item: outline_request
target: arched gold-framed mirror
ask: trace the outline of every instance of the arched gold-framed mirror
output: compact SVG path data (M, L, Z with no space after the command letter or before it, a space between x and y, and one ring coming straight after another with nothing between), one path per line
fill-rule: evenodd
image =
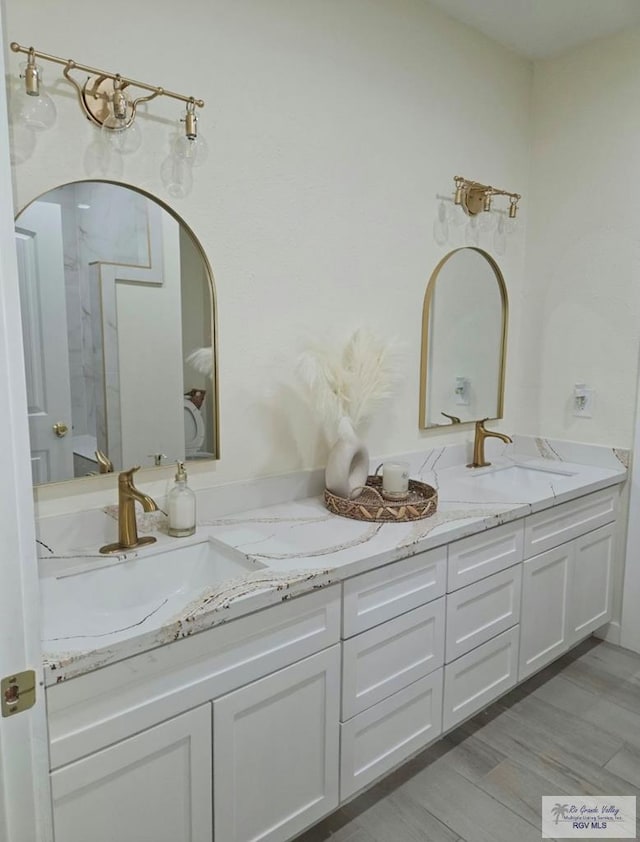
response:
M462 247L447 254L436 266L427 285L423 305L420 382L419 426L423 429L473 422L485 418L495 419L503 417L508 315L508 294L500 267L490 254L477 247Z
M169 205L138 187L109 180L88 180L63 184L35 198L16 215L16 236L34 485L70 480L138 465L151 467L179 460L219 459L219 427L217 313L214 276L208 258L191 228Z

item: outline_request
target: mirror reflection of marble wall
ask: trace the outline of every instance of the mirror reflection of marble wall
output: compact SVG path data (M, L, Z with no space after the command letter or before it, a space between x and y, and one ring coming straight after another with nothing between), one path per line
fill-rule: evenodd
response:
M457 418L462 423L481 419L502 417L503 399L504 355L507 321L507 293L499 267L488 254L477 248L462 248L450 253L440 263L431 277L425 296L423 325L420 427L451 425Z
M188 229L160 205L136 190L104 182L80 182L54 189L26 208L15 221L20 278L34 483L56 481L98 472L95 450L102 450L117 470L136 464L154 465L155 454L164 454L164 460L216 457L217 447L213 298L212 281L206 259ZM198 348L211 349L199 371L186 360ZM63 438L53 432L55 423L64 423L70 430Z

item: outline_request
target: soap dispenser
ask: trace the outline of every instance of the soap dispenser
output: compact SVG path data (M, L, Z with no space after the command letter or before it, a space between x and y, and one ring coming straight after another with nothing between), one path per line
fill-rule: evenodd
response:
M196 515L196 499L195 494L187 485L187 476L183 462L178 461L174 486L168 494L168 521L169 525L168 534L174 537L186 537L195 533Z

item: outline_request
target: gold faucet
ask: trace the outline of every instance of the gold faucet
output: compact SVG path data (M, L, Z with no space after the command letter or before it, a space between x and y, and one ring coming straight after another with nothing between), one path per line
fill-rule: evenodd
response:
M118 481L118 528L118 542L106 545L100 548L100 553L105 554L120 552L156 542L156 538L152 536L138 538L135 507L136 499L146 512L156 511L158 507L153 499L136 488L133 483L133 473L139 470L139 465L119 474Z
M110 473L114 472L114 467L112 462L102 450L98 449L95 453L96 460L99 466L99 473L101 474Z
M506 443L512 443L512 439L508 435L485 429L484 425L488 418L476 421L475 432L473 462L466 466L470 468L488 467L491 463L485 460L484 446L486 438L493 437L499 438Z

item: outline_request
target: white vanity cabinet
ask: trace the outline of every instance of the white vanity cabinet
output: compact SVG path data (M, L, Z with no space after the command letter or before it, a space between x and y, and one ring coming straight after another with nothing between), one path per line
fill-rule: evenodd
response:
M474 714L610 620L615 521L619 489L613 486L356 576L48 688L48 709L56 842L129 842L287 842L451 729Z
M51 779L56 842L108 842L130 840L137 842L212 842L211 764L212 756L210 705L204 705L52 772Z
M213 702L214 744L214 805L215 842L285 842L338 807L340 645L330 648L223 697Z
M557 546L525 559L523 571L521 638L519 665L519 680L524 679L557 658L571 647L611 619L611 579L615 542L615 520L619 490L615 486L527 518L525 528L525 553L530 554L555 542Z

